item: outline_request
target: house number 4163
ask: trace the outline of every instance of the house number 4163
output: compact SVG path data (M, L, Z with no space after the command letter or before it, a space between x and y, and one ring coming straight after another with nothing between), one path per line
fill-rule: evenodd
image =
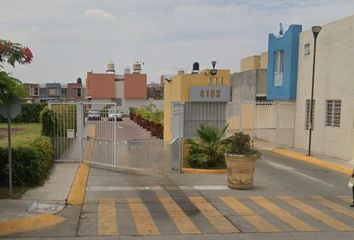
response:
M220 98L220 90L201 90L199 96L202 98Z

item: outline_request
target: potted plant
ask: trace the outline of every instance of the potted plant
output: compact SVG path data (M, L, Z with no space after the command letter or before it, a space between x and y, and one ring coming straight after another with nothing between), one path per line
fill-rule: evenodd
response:
M239 132L231 136L225 140L226 144L226 152L225 157L227 165L227 175L228 187L236 189L250 189L253 187L253 183L255 168L255 161L261 157L260 152L254 149L249 135Z
M162 129L162 125L161 125L163 121L163 112L158 110L152 112L151 117L151 123L152 121L150 132L151 130L151 135L157 137L161 138L159 137L161 136L163 132Z

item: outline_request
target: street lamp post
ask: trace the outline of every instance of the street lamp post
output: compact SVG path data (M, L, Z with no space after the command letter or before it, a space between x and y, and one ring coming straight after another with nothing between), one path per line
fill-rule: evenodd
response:
M315 71L315 67L316 49L317 37L320 31L321 31L321 27L319 26L313 26L312 29L312 31L314 38L313 62L312 79L311 96L310 105L309 128L309 135L308 152L308 156L311 156L311 142L312 138L313 122L313 106L314 88Z

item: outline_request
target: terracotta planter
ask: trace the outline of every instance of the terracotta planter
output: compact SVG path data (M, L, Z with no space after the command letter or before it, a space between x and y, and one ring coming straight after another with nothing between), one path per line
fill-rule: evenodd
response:
M159 130L158 138L163 139L163 127L164 126L160 125L161 126Z
M140 116L136 116L136 122L139 126L141 123L141 117Z
M134 113L130 113L129 116L130 116L130 120L133 120L133 122L136 116Z
M144 128L144 129L148 129L147 128L148 121L144 119L142 119L141 122L140 126Z
M137 122L137 115L134 114L132 117L132 120L135 122Z
M161 124L152 124L151 129L151 135L162 139L163 132L163 128Z
M151 135L156 137L158 132L158 129L157 124L152 123L150 131L151 131Z
M146 121L146 130L151 131L151 130L153 123L147 120Z
M248 156L240 155L226 154L225 157L227 165L227 175L228 187L241 190L244 189L250 189L253 187L253 183L255 168L255 162L258 158L255 156Z

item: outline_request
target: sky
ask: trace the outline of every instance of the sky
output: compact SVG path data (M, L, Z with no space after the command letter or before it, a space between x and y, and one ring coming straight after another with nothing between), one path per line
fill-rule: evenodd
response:
M199 61L201 69L211 68L211 60L217 60L217 68L230 69L232 73L239 71L240 59L267 51L268 33L279 33L279 23L283 24L285 30L292 24L301 24L306 31L313 25L323 25L354 14L354 0L208 0L58 0L0 0L0 38L23 44L32 50L34 58L30 65L18 65L14 68L10 67L5 68L23 82L43 83L48 82L58 82L62 83L75 82L79 76L85 81L87 71L105 72L107 61L114 61L116 73L123 73L123 69L131 66L136 60L144 63L142 72L148 74L148 82L159 82L161 74L175 74L179 68L190 73L193 62Z

